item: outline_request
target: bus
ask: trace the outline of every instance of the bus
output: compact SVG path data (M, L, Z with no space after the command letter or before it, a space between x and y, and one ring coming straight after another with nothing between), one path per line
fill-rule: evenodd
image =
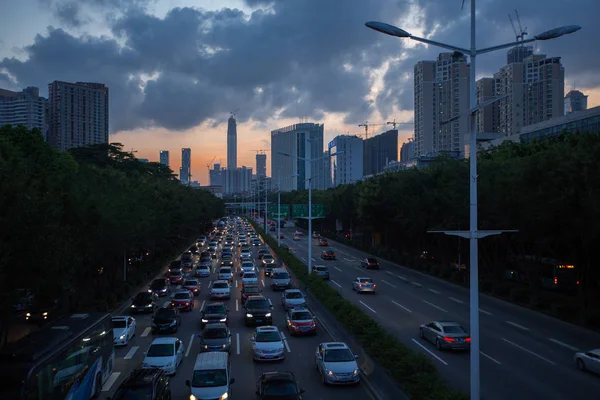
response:
M99 395L103 385L112 373L114 362L113 330L111 315L107 313L92 312L64 316L23 338L5 346L0 353L0 374L4 383L0 386L0 400L88 400Z
M505 272L505 277L507 280L538 285L542 288L553 290L572 290L577 288L580 283L578 277L578 272L574 265L566 263L562 263L555 259L526 255L526 256L511 258L508 262Z

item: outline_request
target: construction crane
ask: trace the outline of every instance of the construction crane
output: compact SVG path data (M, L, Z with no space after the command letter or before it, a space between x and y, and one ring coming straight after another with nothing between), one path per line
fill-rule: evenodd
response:
M521 23L519 14L517 10L515 10L515 17L519 30L517 30L512 16L509 14L508 16L514 32L516 37L516 42L522 41L524 40L526 35L528 35L527 28L527 27L523 28Z
M234 117L235 118L236 113L241 109L239 108L231 112L230 113L231 117Z
M396 130L396 125L414 125L414 122L396 122L394 118L394 120L390 122L387 122L387 125L392 125L394 130L395 128Z
M216 156L213 157L213 158L207 165L208 170L210 171L211 166L214 161L216 158Z
M375 124L369 124L368 120L367 122L366 120L364 124L359 124L358 127L364 127L365 129L365 139L368 139L368 128L372 126L376 126L387 125L383 123Z
M260 149L258 150L248 150L251 151L256 151L258 155L259 154L267 154L265 153L271 150L265 149Z

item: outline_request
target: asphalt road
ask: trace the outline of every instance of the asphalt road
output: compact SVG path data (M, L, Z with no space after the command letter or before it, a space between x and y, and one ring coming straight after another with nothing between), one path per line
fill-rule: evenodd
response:
M600 391L600 377L576 369L573 357L575 352L600 347L600 335L590 331L488 296L480 296L481 394L484 400L549 399L553 400L576 399L598 399ZM316 240L308 238L306 232L300 241L291 241L295 228L286 228L282 230L286 237L284 241L302 261L307 262L308 240L312 242L312 264L321 264L330 267L330 285L351 301L363 309L407 345L431 358L443 376L455 387L465 393L469 393L469 354L456 352L438 352L434 345L419 338L418 329L421 324L437 320L451 320L460 322L464 327L469 328L469 294L467 289L452 284L391 263L380 260L380 270L365 271L359 264L368 254L330 240L328 248L319 247ZM360 276L373 278L378 287L376 295L358 294L352 290L351 281ZM322 249L334 249L338 259L334 261L321 261L320 256Z
M285 335L286 357L284 361L272 363L255 363L252 359L252 349L250 339L254 328L245 326L240 301L240 285L239 274L236 274L232 288L232 298L225 303L229 306L229 326L233 336L231 354L232 376L236 380L232 387L232 399L255 399L256 381L261 373L268 371L285 370L294 372L301 388L306 390L304 397L311 400L352 398L357 399L374 399L362 384L346 387L327 387L321 384L320 377L315 368L314 353L318 344L332 339L321 329L315 336L299 337L291 337L285 330L285 314L281 305L281 294L272 292L262 270L259 269L263 294L270 298L274 306L273 316L275 325L279 327ZM191 379L193 365L200 348L196 335L200 332L200 311L204 303L210 301L208 294L210 282L215 279L215 271L217 263L213 261L213 275L208 278L201 278L201 292L196 298L193 312L182 312L182 323L177 333L169 336L176 336L184 342L185 356L175 376L170 378L173 399L189 399L190 390L185 384L186 379ZM155 336L150 331L151 315L136 314L136 335L126 347L117 348L114 372L103 387L102 399L113 395L118 386L129 374L134 369L141 366L145 353ZM319 330L319 319L316 324Z

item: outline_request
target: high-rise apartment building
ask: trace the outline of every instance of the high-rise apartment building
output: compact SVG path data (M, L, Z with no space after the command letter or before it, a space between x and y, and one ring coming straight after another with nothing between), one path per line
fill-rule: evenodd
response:
M514 63L520 63L524 61L528 57L534 54L533 46L526 46L520 45L514 47L507 51L507 65Z
M64 151L76 147L105 143L109 142L109 89L104 84L83 82L71 83L59 81L55 81L49 84L48 127L47 139L51 146Z
M169 151L167 150L160 150L160 156L159 160L160 164L164 165L168 167L169 165Z
M39 89L36 87L28 87L20 92L16 92L8 90L0 89L0 126L8 125L17 126L21 125L31 129L39 129L45 137L47 128L47 112L48 104L47 99L39 96Z
M333 187L337 187L338 185L354 183L362 179L363 175L363 164L364 148L363 139L357 136L347 136L341 135L334 138L328 145L330 154L332 154L330 163L331 181Z
M587 109L587 102L588 96L578 90L572 90L567 93L564 99L564 115L570 114L574 112L583 111Z
M466 56L457 52L452 53L440 53L436 61L419 61L414 68L414 110L415 132L415 157L424 156L431 153L448 152L464 152L465 142L465 137L469 130L468 112L469 108L469 66ZM452 122L445 123L454 117L458 118Z
M476 113L476 132L481 133L485 132L487 133L494 132L494 127L498 125L498 106L491 102L480 111ZM481 78L476 83L476 101L478 105L492 100L495 96L495 82L494 78Z
M224 185L224 180L223 176L225 170L221 169L221 165L220 163L216 163L213 165L213 169L209 169L209 182L210 186L219 186L223 187Z
M227 169L223 170L225 186L224 191L225 194L240 194L249 192L250 190L252 179L252 169L245 166L234 169ZM260 179L264 180L266 178L264 176Z
M406 162L414 159L415 158L414 153L414 142L412 138L409 138L408 142L403 143L401 147L400 154L400 161L402 162Z
M332 178L332 161L330 155L334 154L328 150L323 152L323 163L322 165L323 171L321 175L323 178L322 187L323 191L332 187L333 187Z
M228 120L227 137L227 170L233 170L237 168L237 124L233 114Z
M257 153L256 156L256 172L257 176L261 176L263 177L267 175L266 166L267 159L267 155L265 154Z
M373 137L367 139L363 141L363 175L366 176L374 175L384 171L384 166L393 161L398 161L398 130L392 129Z
M324 181L323 177L319 178L319 174L323 174L323 144L324 124L300 123L271 131L271 170L274 177L281 173L281 191L290 191L308 188L309 177L313 189L323 189ZM289 154L285 156L280 153Z
M182 158L180 172L180 183L188 185L191 183L191 148L182 148Z

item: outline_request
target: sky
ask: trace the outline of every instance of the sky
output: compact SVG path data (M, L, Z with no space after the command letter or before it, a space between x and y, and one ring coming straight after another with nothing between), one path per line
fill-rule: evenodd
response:
M270 150L270 131L302 121L325 124L325 145L338 134L364 134L361 123L383 124L369 128L369 136L385 131L387 121L413 121L413 66L420 60L434 60L442 49L384 35L365 28L365 21L376 20L396 25L415 35L464 47L469 47L469 0L463 11L459 0L4 0L0 17L0 88L16 90L35 85L47 97L47 84L55 80L105 83L110 88L110 141L121 143L139 157L158 162L159 150L170 150L171 168L178 173L183 146L192 148L192 179L208 185L208 166L212 160L226 164L226 133L228 116L234 111L238 122L238 164L255 168L256 150ZM589 107L600 105L600 52L594 50L592 38L600 37L600 0L502 0L477 0L477 47L484 47L510 42L516 38L507 15L517 9L530 37L554 27L575 24L584 27L580 32L554 40L534 43L536 53L562 57L565 73L565 93L574 87L589 95ZM478 57L477 77L490 76L505 64L505 50ZM411 125L399 126L400 144L413 135ZM270 153L266 164L270 173Z

